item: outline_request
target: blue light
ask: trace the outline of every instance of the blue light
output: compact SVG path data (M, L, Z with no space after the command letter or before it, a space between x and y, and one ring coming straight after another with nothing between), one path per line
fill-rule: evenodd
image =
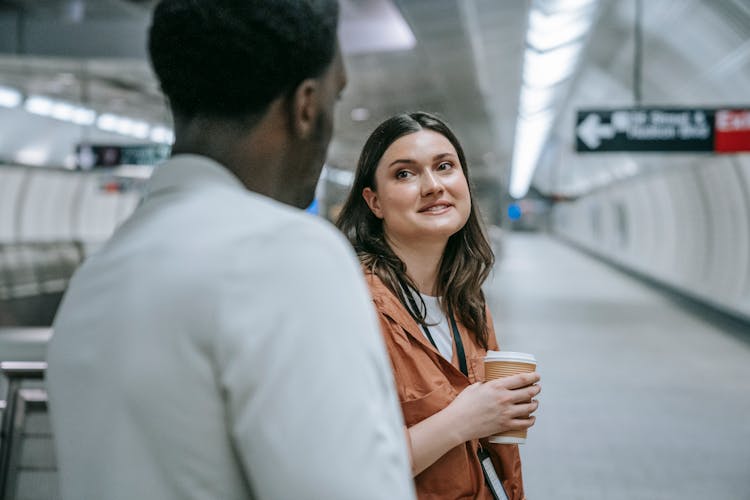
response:
M508 216L510 220L515 221L520 219L522 215L522 211L521 207L517 204L513 203L508 206Z
M317 215L319 214L319 207L318 200L314 199L310 205L305 209L305 211L312 214Z

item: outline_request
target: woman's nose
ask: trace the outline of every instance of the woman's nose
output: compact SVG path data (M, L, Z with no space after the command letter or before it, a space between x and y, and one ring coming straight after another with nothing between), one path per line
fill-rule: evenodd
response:
M422 196L427 196L443 190L443 186L439 179L431 169L425 172L421 180Z

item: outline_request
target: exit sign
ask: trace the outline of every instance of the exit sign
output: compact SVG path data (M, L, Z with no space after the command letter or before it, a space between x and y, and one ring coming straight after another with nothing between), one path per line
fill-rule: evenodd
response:
M719 109L697 108L626 108L605 110L599 109L579 110L577 114L576 135L576 151L581 152L612 152L616 151L667 152L704 152L727 153L750 151L750 108L727 108Z

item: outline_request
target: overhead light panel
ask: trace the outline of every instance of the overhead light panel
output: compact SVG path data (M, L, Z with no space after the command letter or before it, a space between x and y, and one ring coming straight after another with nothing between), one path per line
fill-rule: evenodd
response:
M538 9L548 13L555 13L581 9L585 8L597 3L597 0L535 0L535 7Z
M370 117L370 109L362 107L358 107L351 110L351 118L353 121L360 122L368 120Z
M97 128L103 131L110 132L116 132L119 121L119 117L115 115L107 113L104 113L99 116L96 123Z
M548 51L540 52L530 48L526 48L524 56L523 82L528 85L536 87L542 87L554 85L568 78L574 71L583 43L581 41L570 44Z
M39 95L33 95L28 98L24 105L25 110L30 113L76 124L77 125L93 125L96 119L96 113L94 110L87 108L68 102L55 100Z
M63 121L72 121L74 114L75 110L73 105L63 102L53 102L50 112L49 116L56 119Z
M21 103L23 99L22 94L17 90L13 88L5 86L0 86L0 107L10 108L14 108L18 107Z
M532 115L548 109L555 104L555 100L559 95L559 90L554 86L544 87L538 88L536 87L522 86L519 107L519 113L524 116Z
M516 126L510 184L510 195L516 198L524 197L527 192L556 116L560 101L559 96L565 92L580 58L584 42L593 22L598 0L533 0L530 12L524 57L522 85L519 98L519 111Z
M133 121L131 126L130 135L136 138L140 139L144 139L148 138L149 134L150 127L148 123L141 121Z
M114 132L115 132L121 135L131 135L132 131L134 127L135 123L134 121L128 118L119 116L114 128Z
M81 107L77 107L74 111L71 121L76 124L79 125L89 126L94 124L96 120L96 112L91 109Z
M24 102L24 109L30 113L83 126L94 126L103 131L164 144L173 144L174 136L172 130L161 125L152 126L148 122L110 113L103 113L98 116L95 110L65 101L55 100L39 95L32 95ZM11 88L0 86L0 106L12 107L19 104L22 99L21 94Z
M546 51L577 40L586 35L592 20L592 13L587 8L586 12L563 13L556 15L547 15L538 10L531 10L529 17L529 27L527 35L527 44L538 51Z
M30 113L35 114L41 116L50 116L53 106L53 101L50 99L42 96L38 96L30 96L26 101L24 106L26 110Z
M510 195L515 198L522 198L527 192L541 151L546 141L554 119L554 110L532 116L519 119L516 128L514 146L513 164L510 183Z
M341 21L339 27L339 36L341 43L342 51L347 54L368 53L391 51L410 50L416 45L416 39L408 24L391 0L370 0L366 2L349 0L342 0L340 4L341 8Z
M151 128L150 135L150 140L157 143L170 144L174 142L174 135L172 130L166 127L162 126L155 126Z

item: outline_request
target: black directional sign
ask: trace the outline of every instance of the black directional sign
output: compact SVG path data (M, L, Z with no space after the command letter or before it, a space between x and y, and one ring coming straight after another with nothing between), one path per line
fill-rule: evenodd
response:
M716 109L676 108L628 108L612 110L579 110L577 114L576 133L576 151L581 152L640 151L668 152L689 151L714 151L714 134Z
M86 170L93 168L107 168L122 165L154 165L168 158L171 150L170 146L158 144L125 145L81 144L76 146L76 156L78 168Z

